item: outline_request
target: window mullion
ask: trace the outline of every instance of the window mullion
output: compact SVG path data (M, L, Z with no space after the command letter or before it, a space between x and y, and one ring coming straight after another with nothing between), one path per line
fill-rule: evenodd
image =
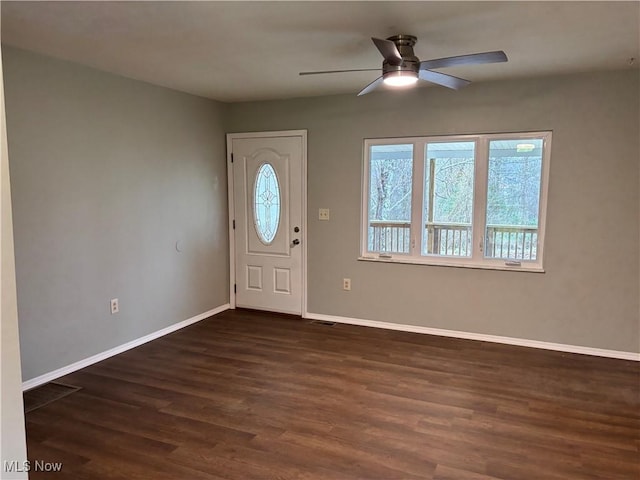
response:
M413 161L412 196L411 231L411 236L410 255L418 257L421 255L424 235L424 220L423 216L424 210L423 204L424 188L425 141L414 142Z
M482 262L484 258L485 227L486 217L487 186L488 164L488 142L486 138L482 137L477 140L475 152L474 196L473 219L473 229L472 236L473 240L472 249L472 261L477 262Z

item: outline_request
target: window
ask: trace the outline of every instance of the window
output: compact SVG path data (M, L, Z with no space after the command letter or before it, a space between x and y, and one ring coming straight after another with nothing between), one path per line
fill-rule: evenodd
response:
M411 234L411 216L413 161L413 146L409 144L397 145L372 145L370 155L370 181L368 237L368 251L391 253L408 253Z
M266 245L270 245L273 241L276 235L279 226L280 214L280 192L279 183L274 169L270 163L264 163L257 171L255 182L254 203L254 220L256 231L261 242Z
M362 259L487 268L541 271L551 132L365 140L365 158L363 192Z

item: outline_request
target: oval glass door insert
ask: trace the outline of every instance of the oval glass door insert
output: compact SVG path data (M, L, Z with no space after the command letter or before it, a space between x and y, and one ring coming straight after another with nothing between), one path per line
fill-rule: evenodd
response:
M281 202L279 183L274 169L270 163L264 163L257 171L255 182L254 201L254 220L257 234L261 242L267 245L272 243L276 235L279 226Z

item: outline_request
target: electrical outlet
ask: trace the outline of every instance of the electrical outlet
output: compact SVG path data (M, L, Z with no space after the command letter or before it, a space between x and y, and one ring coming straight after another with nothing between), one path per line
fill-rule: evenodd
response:
M113 299L111 299L110 304L111 310L111 314L115 314L119 312L119 302L117 298Z
M319 211L319 220L329 220L330 216L330 210L327 208L320 208Z
M343 289L347 291L350 291L351 289L351 279L347 278L344 278L343 281Z

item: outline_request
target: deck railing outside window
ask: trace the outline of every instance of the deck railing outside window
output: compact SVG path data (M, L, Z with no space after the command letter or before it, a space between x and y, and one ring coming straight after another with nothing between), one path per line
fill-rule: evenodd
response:
M538 233L537 227L505 225L487 225L485 256L489 258L501 258L517 260L536 260ZM433 255L471 257L472 240L471 236L472 226L468 224L442 223L426 223L425 228L425 245L424 254ZM369 240L368 251L375 252L409 254L411 242L410 222L396 221L369 221Z
M409 253L410 247L410 222L396 221L370 221L369 226L369 246L368 250L373 252L392 253Z
M426 254L467 257L471 255L471 234L472 226L468 224L444 223L432 223L426 223Z
M501 258L519 260L535 260L537 257L538 227L497 225L487 225L487 229L485 251L485 256L491 258Z

